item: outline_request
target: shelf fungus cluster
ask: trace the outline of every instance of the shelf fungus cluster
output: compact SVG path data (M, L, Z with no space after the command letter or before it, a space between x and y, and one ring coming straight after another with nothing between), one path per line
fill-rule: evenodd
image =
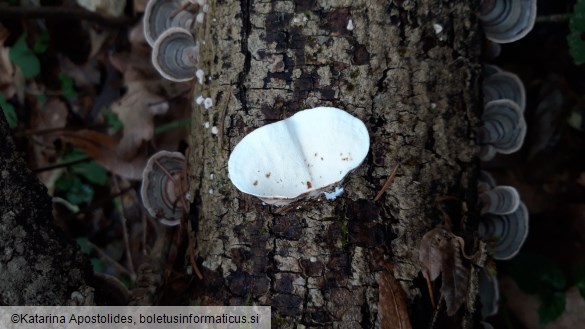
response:
M194 22L197 21L198 15L194 13L189 3L177 0L150 0L147 5L143 18L145 38L152 47L152 63L159 73L166 79L178 82L193 80L198 67L199 57L199 45L193 37L191 32ZM202 8L198 4L195 8Z
M186 174L185 170L186 166L186 161L184 155L178 152L160 151L152 156L148 161L143 173L143 178L141 190L141 195L144 206L151 216L158 219L163 224L169 226L174 226L179 224L183 215L188 211L188 201L185 196L187 189Z
M495 157L496 153L509 154L516 152L521 148L525 137L527 128L525 120L523 115L526 104L526 99L525 90L522 82L515 74L503 71L497 67L492 65L487 65L484 71L484 82L482 87L484 98L484 110L482 116L482 125L477 130L477 141L480 146L480 159L483 161L490 161Z
M479 17L487 39L498 44L509 43L519 40L528 34L533 28L536 18L536 14L537 0L481 0L481 7Z
M480 299L482 304L482 308L481 313L483 320L498 313L499 307L500 296L498 279L497 278L496 273L491 273L488 268L485 267L480 269L479 276L478 295Z
M487 244L488 250L495 260L506 260L512 258L518 253L524 242L528 234L529 222L529 216L526 206L521 202L520 197L516 189L510 186L497 186L490 174L482 172L478 186L482 217L478 229L479 235Z
M319 107L299 112L287 119L258 128L249 134L237 144L229 158L228 165L229 177L236 188L242 192L256 196L267 204L282 206L298 200L317 197L325 192L342 191L338 186L345 176L360 165L368 153L370 142L368 131L361 120L340 109L329 107Z
M525 241L529 230L529 214L516 189L510 186L497 185L492 176L485 171L481 171L478 184L479 198L481 209L481 217L478 229L478 236L486 243L489 254L496 260L508 260L517 255ZM500 296L498 282L496 274L495 262L490 262L491 266L484 266L479 273L479 297L482 303L482 319L495 315L498 311ZM486 322L487 328L491 327Z

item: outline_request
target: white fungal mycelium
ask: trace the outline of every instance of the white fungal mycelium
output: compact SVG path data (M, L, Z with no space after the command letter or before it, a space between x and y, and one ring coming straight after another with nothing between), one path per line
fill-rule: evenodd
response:
M197 78L199 84L202 85L204 81L205 75L203 70L199 69L198 69L195 74Z
M347 27L346 27L348 31L352 31L354 28L353 22L351 18L350 18L348 22Z
M316 197L325 191L336 190L332 193L340 194L343 190L334 188L349 172L361 164L368 152L370 143L368 132L363 122L343 110L331 107L318 107L299 112L287 119L256 129L245 137L234 149L230 156L228 163L229 176L233 184L241 191L258 197L268 204L285 205L297 200Z
M213 102L211 98L205 98L203 102L205 109L209 109L213 104Z

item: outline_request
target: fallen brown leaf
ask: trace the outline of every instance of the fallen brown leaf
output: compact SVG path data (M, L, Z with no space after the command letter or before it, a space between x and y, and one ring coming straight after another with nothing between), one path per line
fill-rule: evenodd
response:
M137 180L142 178L142 173L146 165L147 158L142 155L126 160L119 156L120 153L118 143L114 138L108 135L95 131L84 129L71 132L62 132L60 136L63 141L80 148L85 151L88 156L111 172L124 178L129 179Z
M16 92L16 89L14 85L14 81L15 69L9 58L9 48L4 46L4 43L10 34L6 28L0 24L0 92L7 98L12 98Z
M58 98L54 97L50 97L45 104L39 107L38 102L36 108L31 113L30 127L34 127L38 130L46 130L64 128L67 122L68 112L66 104ZM34 167L43 167L52 164L56 159L57 155L55 150L53 144L58 137L53 134L41 134L36 136L31 136L35 142L31 144L33 157L35 162ZM38 174L39 179L48 189L51 196L54 187L54 183L57 176L54 171L43 171Z
M390 265L386 264L378 279L379 291L379 298L378 307L380 318L380 329L411 329L412 327L409 319L406 296L402 288L399 283L394 277L392 273L392 269Z
M427 232L423 237L419 249L419 260L422 266L422 271L427 281L434 281L442 272L442 285L440 290L447 306L447 314L452 317L465 301L469 284L469 269L463 266L461 258L462 246L462 240L449 231L444 228L439 227ZM430 293L432 298L432 290Z
M168 102L162 97L152 93L140 82L136 82L129 85L128 90L124 97L112 105L112 111L116 113L124 126L123 135L119 148L119 155L127 159L135 156L137 149L141 146L143 142L151 140L154 134L153 116L166 113L169 107Z

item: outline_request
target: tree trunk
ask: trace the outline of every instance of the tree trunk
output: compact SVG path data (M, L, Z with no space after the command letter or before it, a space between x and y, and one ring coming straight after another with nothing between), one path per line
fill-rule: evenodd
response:
M467 302L455 317L446 317L443 302L434 317L427 288L420 272L418 245L423 235L441 222L447 213L457 235L473 232L477 221L476 200L477 159L475 155L473 127L477 125L480 106L478 82L480 37L476 15L478 1L338 1L266 1L242 0L212 2L204 24L195 26L202 49L200 65L209 79L195 87L195 96L212 97L214 107L195 106L190 156L191 194L196 199L192 208L196 218L197 250L204 276L204 286L194 292L204 303L241 305L255 303L272 306L273 326L287 328L314 327L356 328L377 328L381 326L378 281L389 267L407 295L413 328L428 328L430 324L452 328L473 328L476 277L473 271ZM345 110L361 119L370 131L371 147L366 161L344 181L345 194L334 201L307 202L289 211L262 204L260 200L237 191L227 176L227 163L230 152L246 134L259 127L289 117L297 111L318 106L334 106ZM372 201L394 167L399 164L398 173L380 201ZM217 136L203 128L205 121L218 128Z
M54 227L51 202L46 189L27 167L25 162L17 151L4 116L0 115L0 183L0 305L57 305L90 303L93 298L92 288L85 285L93 274L89 260L75 243Z

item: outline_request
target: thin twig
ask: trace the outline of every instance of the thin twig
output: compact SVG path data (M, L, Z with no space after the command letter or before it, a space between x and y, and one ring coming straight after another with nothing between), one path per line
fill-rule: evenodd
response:
M48 171L60 168L67 167L77 164L91 161L93 160L89 157L85 156L75 160L63 162L58 163L42 167L39 167L31 170L35 173L38 173L46 171Z
M182 188L183 185L181 183L177 183L177 182L173 176L166 169L158 160L158 159L155 158L153 159L156 165L170 178L174 185L175 186L179 186L177 187ZM184 211L187 211L188 208L184 199L184 190L180 192L178 198L180 201ZM175 204L177 200L174 200Z
M121 197L118 210L120 213L121 222L122 226L122 231L126 250L127 260L128 267L131 273L134 273L132 277L134 279L136 278L132 255L130 247L128 230L127 229L127 220L125 216L125 210L124 202ZM113 179L116 191L120 191L118 181L116 176Z
M552 14L554 15L537 16L535 20L535 23L549 23L547 22L554 23L563 23L569 20L571 16L571 14Z
M203 276L198 267L196 262L195 253L195 249L194 244L191 238L189 238L189 250L190 262L193 269L200 280L203 280Z
M39 129L30 129L18 132L15 132L15 136L20 137L24 137L32 135L42 135L54 133L63 131L67 131L70 129L63 127L58 127L60 128Z
M57 6L33 7L14 7L2 6L0 9L0 20L13 19L41 19L52 20L75 19L90 21L103 26L117 28L127 27L133 25L138 19L137 17L131 18L125 16L119 17L108 17L80 8L73 8Z
M142 232L142 249L143 255L147 255L148 252L146 248L147 244L147 232L148 228L147 221L147 216L144 212L142 215L142 227L143 225Z
M383 194L390 185L392 181L396 174L399 167L399 164L397 164L390 175L388 177L380 191L377 194L373 201L375 202L379 201Z
M92 249L96 251L101 259L110 263L119 271L129 276L130 277L134 278L134 274L128 271L125 267L120 264L99 247L91 242L92 241L88 241L88 243L92 248Z
M221 148L223 144L224 126L225 114L226 116L227 109L232 97L232 89L230 88L227 100L222 111L220 115L219 121L219 125L218 130L219 128L218 137L218 143L220 148Z
M423 271L423 277L424 277L427 284L427 287L429 292L429 296L433 310L437 309L436 308L435 300L434 298L433 287L432 283L430 279L430 275L425 271Z

